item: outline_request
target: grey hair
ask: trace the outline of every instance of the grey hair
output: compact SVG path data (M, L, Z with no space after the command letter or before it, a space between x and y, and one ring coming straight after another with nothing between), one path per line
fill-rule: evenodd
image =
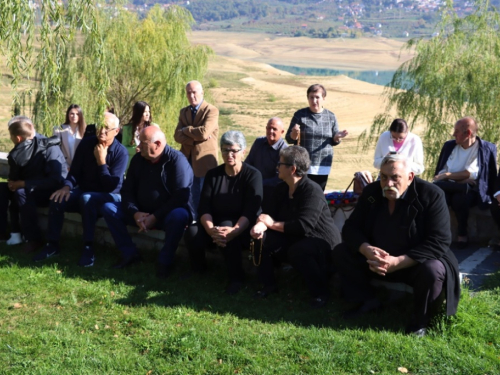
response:
M190 84L194 84L199 85L199 86L201 89L201 91L203 91L203 87L201 83L200 82L196 80L191 80L193 81L189 81L186 85L185 87L187 90L187 88Z
M397 162L401 162L403 165L406 171L409 172L411 171L409 164L409 162L406 156L402 154L389 154L384 157L381 163L381 167L382 167L387 164L391 164Z
M110 112L105 112L104 115L105 119L114 123L114 127L118 128L120 126L120 122L118 117L114 114Z
M33 127L34 125L29 117L21 115L19 115L11 118L8 123L8 127L10 127L13 123L22 121L31 124Z
M233 145L237 145L243 150L247 149L246 148L246 140L244 135L240 131L236 131L232 130L224 133L221 137L220 141L220 145L221 149L224 145L233 146Z
M296 176L302 177L306 175L310 167L310 157L308 151L304 148L298 145L294 145L283 149L280 152L280 157L283 158L284 162L288 164L294 165L296 168Z

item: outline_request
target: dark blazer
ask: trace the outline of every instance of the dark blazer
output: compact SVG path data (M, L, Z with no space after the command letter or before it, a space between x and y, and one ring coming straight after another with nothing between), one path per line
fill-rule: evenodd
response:
M181 144L181 151L191 163L195 177L205 177L208 170L215 168L218 164L218 121L219 113L218 109L204 100L201 104L193 120L190 106L181 109L178 124L175 130L174 137L175 141Z
M449 212L443 192L440 188L416 177L408 188L404 198L409 204L406 221L401 223L400 227L393 230L408 230L410 246L405 254L419 263L432 259L440 260L446 268L447 315L452 315L456 313L460 295L460 286L458 262L454 254L449 248L451 241L450 219ZM375 220L385 198L382 195L382 190L379 180L366 186L352 214L346 221L342 231L344 241L352 251L358 252L362 242L373 243L371 236Z
M179 151L166 146L159 162L162 166L161 179L165 190L169 198L153 213L159 222L163 220L167 214L176 208L185 208L191 215L190 222L194 216L194 211L190 201L190 196L193 179L193 172L187 160ZM150 161L146 160L140 153L136 153L132 159L125 178L121 192L121 203L124 210L129 216L132 216L137 212L142 210L138 203L138 189L137 184L139 180L144 180L148 181L153 177L149 171Z
M500 188L500 181L497 181L497 171L496 160L497 152L495 144L485 141L477 137L475 141L479 142L478 155L478 160L479 170L477 182L478 191L481 199L480 208L487 208L492 201L492 195L496 192L495 187L498 182L498 188ZM456 141L451 140L444 143L440 154L435 172L435 175L444 168L448 159L456 145Z
M288 199L289 187L287 183L283 182L277 185L274 192L269 214L275 220L284 222L284 234L292 238L300 239L305 237L322 239L329 243L331 249L341 242L340 232L333 221L329 207L321 187L306 176L304 176L299 182L291 200ZM288 210L292 214L288 217L280 217L279 213L281 205L291 205Z

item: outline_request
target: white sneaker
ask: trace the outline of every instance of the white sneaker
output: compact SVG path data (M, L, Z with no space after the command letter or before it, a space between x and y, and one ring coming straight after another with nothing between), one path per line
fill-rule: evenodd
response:
M22 238L21 233L11 233L11 235L10 237L6 242L7 245L16 245L22 243Z

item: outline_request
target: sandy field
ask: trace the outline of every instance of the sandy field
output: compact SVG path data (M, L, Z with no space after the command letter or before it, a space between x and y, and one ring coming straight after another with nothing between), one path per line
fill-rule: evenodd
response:
M341 130L346 129L350 135L338 146L334 148L335 156L327 188L338 190L345 189L356 171L365 170L375 171L372 165L374 148L364 152L357 147L357 137L370 126L375 115L384 111L385 103L382 97L383 87L352 79L345 76L325 77L297 76L276 69L267 64L274 62L285 65L352 70L356 68L365 70L378 69L394 69L402 63L398 58L402 43L385 39L356 39L327 41L318 39L296 38L273 38L265 35L210 32L195 32L190 39L195 43L205 43L213 48L217 55L211 59L208 77L216 77L220 86L209 90L214 102L230 120L228 128L241 130L251 138L265 134L265 126L268 118L275 116L282 117L287 128L294 111L307 106L306 91L309 84L322 83L328 91L325 106L336 114Z
M237 33L210 31L194 31L190 37L191 43L208 45L219 55L248 61L263 62L268 64L287 65L301 67L356 70L394 70L403 62L409 59L412 55L407 51L401 51L402 42L384 38L369 38L347 39L342 38L328 39L315 39L304 37L295 38L274 36L269 34Z

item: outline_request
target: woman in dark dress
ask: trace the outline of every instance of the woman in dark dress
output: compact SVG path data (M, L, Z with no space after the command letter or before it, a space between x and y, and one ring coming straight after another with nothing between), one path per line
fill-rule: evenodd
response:
M243 133L236 131L228 131L222 135L220 142L222 156L224 164L208 171L204 181L198 212L199 222L189 227L185 236L185 242L188 249L192 268L194 272L203 273L206 269L205 249L212 241L222 250L226 263L229 279L229 283L226 289L227 294L236 294L241 288L244 276L241 257L241 249L247 248L250 240L249 233L250 224L254 223L260 212L262 197L262 177L260 172L252 166L243 163L246 142Z
M328 281L328 269L330 265L331 250L341 241L340 232L334 223L326 200L320 186L308 178L307 174L310 164L309 154L305 148L298 146L292 146L281 150L278 166L279 178L284 181L275 188L270 212L261 214L251 232L252 238L263 240L262 253L254 249L254 257L258 258L256 264L259 264L259 276L265 287L256 294L256 298L265 298L270 294L278 291L274 275L273 258L277 260L286 260L302 274L311 295L311 306L317 308L325 305L329 294L327 285Z

